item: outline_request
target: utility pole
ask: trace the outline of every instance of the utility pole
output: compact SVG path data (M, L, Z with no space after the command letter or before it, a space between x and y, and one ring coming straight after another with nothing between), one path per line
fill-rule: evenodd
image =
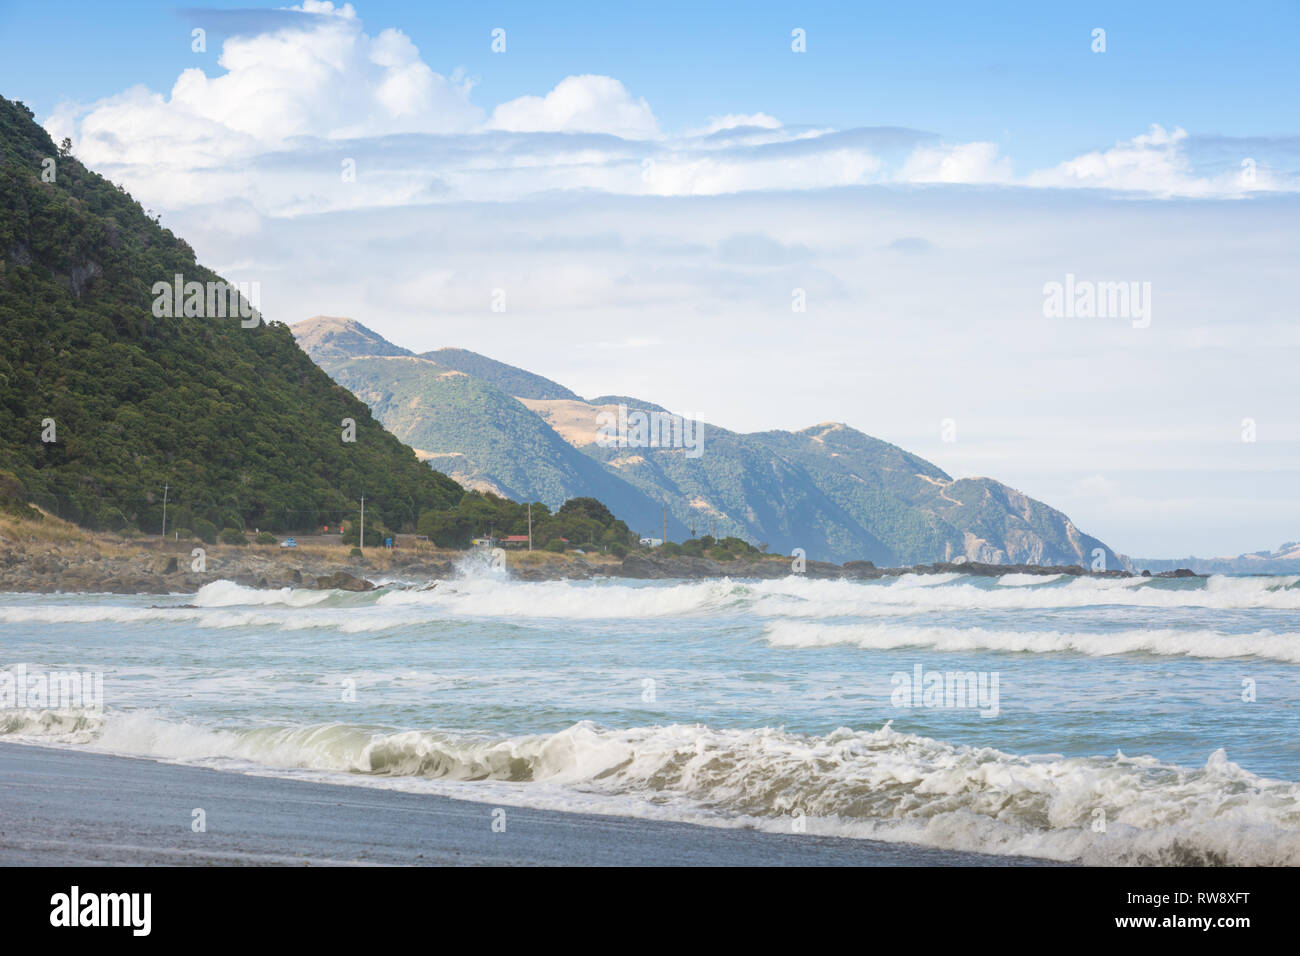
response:
M663 536L662 540L665 545L667 543L666 520L666 502L663 506L663 526L662 524L663 532L662 530Z
M533 550L532 533L531 502L528 506L528 549L530 552Z
M165 482L164 493L164 498L161 537L165 541L166 519L166 510L169 485Z
M364 503L365 499L364 490L360 500L360 530L358 548L363 551L364 545Z

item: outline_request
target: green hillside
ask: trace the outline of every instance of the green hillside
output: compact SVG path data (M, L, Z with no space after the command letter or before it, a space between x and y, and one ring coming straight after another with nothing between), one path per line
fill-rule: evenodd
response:
M898 564L898 555L819 487L799 461L774 455L770 449L748 436L705 424L702 455L692 458L679 449L601 447L595 443L581 446L582 451L649 495L666 496L671 512L698 535L735 536L785 554L798 547L815 559L870 560L881 565ZM631 399L619 399L632 410L655 411L658 407Z
M444 367L463 372L492 385L507 395L531 399L561 399L576 400L580 397L561 385L543 377L464 349L446 347L423 353L422 357L432 360Z
M422 510L452 506L463 493L457 484L419 462L413 452L381 427L363 403L332 381L300 350L286 325L267 321L245 329L239 318L155 317L153 284L181 274L186 281L221 282L221 277L196 263L192 248L155 221L126 192L59 151L23 105L0 98L0 471L16 475L28 499L90 528L160 529L164 483L169 486L168 527L195 527L198 522L276 530L306 528L350 514L360 493L390 527L414 527ZM344 418L355 419L355 443L342 441ZM50 158L56 162L54 182L42 180Z
M987 563L1090 564L1094 548L1104 549L1108 568L1122 567L1118 556L1098 540L1078 531L1066 515L989 478L955 480L926 460L841 424L824 424L793 433L776 431L749 436L783 457L800 462L816 486L887 545L903 564L920 563L960 556Z

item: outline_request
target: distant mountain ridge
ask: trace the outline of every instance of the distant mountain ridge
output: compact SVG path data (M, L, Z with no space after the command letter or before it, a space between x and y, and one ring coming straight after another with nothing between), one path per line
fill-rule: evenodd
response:
M619 404L631 411L663 412L660 405L617 394L587 401L553 381L461 349L440 349L414 356L355 321L315 317L292 327L301 346L326 372L368 404L387 428L463 485L496 490L520 500L540 500L553 507L570 497L590 495L603 501L635 530L660 537L666 510L670 539L693 534L734 535L785 553L801 547L811 559L837 561L865 559L884 566L964 559L988 563L1091 564L1098 548L1110 569L1123 566L1120 557L1102 542L1079 531L1066 515L989 478L956 480L926 460L839 423L825 423L795 432L773 431L741 434L706 423L702 455L693 458L681 447L607 447L597 439L601 415L617 416Z
M1132 558L1131 563L1135 569L1145 569L1157 573L1184 567L1200 574L1300 574L1300 542L1292 541L1284 543L1274 550L1265 550L1238 555L1207 558L1190 557L1170 559Z

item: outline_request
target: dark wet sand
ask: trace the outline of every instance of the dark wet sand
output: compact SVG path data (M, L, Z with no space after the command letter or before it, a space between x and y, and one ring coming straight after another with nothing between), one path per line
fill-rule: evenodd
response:
M473 865L974 866L1039 865L1043 862L803 834L778 834L618 817L505 807L506 832L492 832L493 805L436 796L239 774L94 753L0 743L0 865ZM204 808L208 831L196 834L191 828L193 809Z

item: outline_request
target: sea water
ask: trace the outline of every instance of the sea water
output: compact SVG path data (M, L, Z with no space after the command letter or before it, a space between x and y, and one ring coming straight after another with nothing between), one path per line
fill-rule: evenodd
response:
M1039 576L910 575L877 581L777 580L522 582L481 569L438 583L394 581L374 592L260 591L221 581L188 596L0 595L0 666L7 674L102 673L102 707L0 707L0 740L137 755L225 770L435 793L484 802L876 840L1099 864L1300 864L1300 577L1212 577L1205 579L1105 579Z

